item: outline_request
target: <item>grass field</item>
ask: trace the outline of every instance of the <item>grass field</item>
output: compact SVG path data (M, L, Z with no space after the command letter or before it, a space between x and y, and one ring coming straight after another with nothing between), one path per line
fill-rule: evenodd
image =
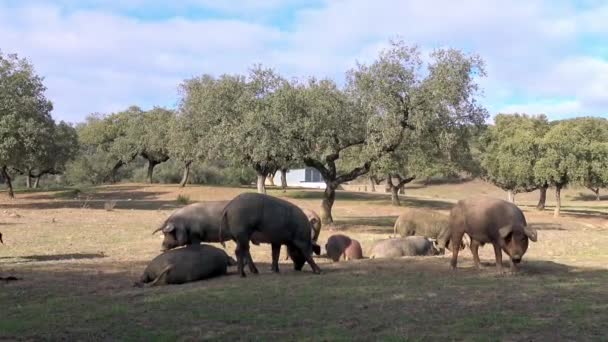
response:
M121 184L113 186L45 192L17 193L17 199L10 201L0 192L0 228L6 245L0 245L0 276L15 275L22 280L0 283L0 340L200 340L204 339L241 340L367 341L371 340L454 341L542 341L551 340L598 341L608 339L608 201L597 201L584 190L573 189L563 192L564 216L552 218L552 192L545 212L532 209L538 197L536 193L518 195L515 200L525 211L528 221L538 229L539 243L532 243L519 273L503 275L496 274L492 247L488 245L479 251L486 268L474 271L469 251L461 252L458 272L449 271L449 252L444 256L387 260L364 260L336 263L318 258L323 275L313 275L307 265L302 272L294 272L289 261L282 261L280 275L270 273L270 249L268 245L252 246L252 255L262 274L240 279L233 268L226 277L182 285L140 289L132 287L148 261L159 253L161 236L149 234L178 205L176 199L181 194L195 201L229 199L239 193L253 189L191 186L183 189L170 185ZM403 208L392 207L387 194L339 192L334 209L335 225L323 227L319 241L323 245L330 234L342 232L359 240L367 254L374 241L389 236L394 221ZM493 186L477 181L458 184L426 186L411 184L402 202L404 207L424 207L447 212L454 201L469 196L485 195L503 198L504 194ZM318 211L322 193L318 191L290 190L286 193L271 189L270 194L284 197L300 206ZM113 211L103 210L107 201L117 201ZM229 242L227 249L232 254L235 245Z

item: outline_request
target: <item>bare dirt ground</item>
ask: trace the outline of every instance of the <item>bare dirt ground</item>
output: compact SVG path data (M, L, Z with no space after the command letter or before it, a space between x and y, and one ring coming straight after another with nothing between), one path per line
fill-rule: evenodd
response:
M539 242L531 244L519 274L502 276L495 272L492 246L482 247L480 256L488 266L479 271L473 269L469 251L462 252L457 273L448 269L449 255L391 260L365 260L336 263L317 258L325 274L315 277L306 266L303 272L294 272L289 261L282 261L280 275L270 273L270 246L252 246L252 254L262 274L240 279L232 268L230 276L185 285L146 289L132 288L148 261L158 254L162 237L150 234L177 205L178 194L189 196L192 201L229 199L248 188L194 187L180 188L173 185L122 184L88 189L50 192L18 193L16 200L8 200L0 193L0 228L6 245L0 245L0 276L16 275L20 281L0 282L0 340L176 340L222 339L227 340L267 340L274 338L293 340L436 340L443 337L452 340L603 340L608 333L608 201L596 201L582 190L569 190L564 193L564 217L553 218L550 206L544 213L533 210L538 194L517 195L516 201L524 210L529 223L538 228ZM469 196L484 195L504 198L501 191L480 181L458 184L424 186L410 185L400 207L393 207L387 194L340 192L334 207L335 224L323 227L319 240L322 246L330 235L339 232L360 240L366 255L375 241L390 236L395 219L405 207L424 207L447 212L455 200ZM272 191L272 195L282 196L302 207L318 211L322 192L305 190ZM110 201L116 201L112 212L103 208ZM231 254L235 246L229 242L227 249Z

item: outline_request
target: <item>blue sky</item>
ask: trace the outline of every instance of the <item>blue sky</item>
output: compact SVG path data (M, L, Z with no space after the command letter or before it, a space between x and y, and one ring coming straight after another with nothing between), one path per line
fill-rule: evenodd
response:
M46 78L47 95L55 103L54 118L75 122L82 121L89 113L118 111L134 104L147 108L156 105L174 107L179 99L178 86L183 79L207 73L215 74L244 72L255 63L262 63L288 76L300 77L315 76L342 80L344 73L357 62L370 62L390 39L398 36L427 53L438 47L452 47L479 54L486 62L488 76L480 81L485 93L481 100L492 115L501 112L543 113L554 119L586 115L608 117L608 2L592 0L566 1L523 0L505 1L481 0L375 1L353 0L268 0L264 1L244 0L223 1L203 0L162 1L158 0L80 0L32 1L0 0L0 48L4 53L14 52L31 60L39 73Z

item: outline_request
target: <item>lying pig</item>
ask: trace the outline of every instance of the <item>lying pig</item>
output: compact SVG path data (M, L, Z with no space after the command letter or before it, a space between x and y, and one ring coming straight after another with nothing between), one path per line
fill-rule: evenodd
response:
M331 259L335 262L339 261L341 257L345 260L363 259L362 249L360 243L356 240L352 239L345 235L339 234L335 234L330 237L325 247L327 255Z
M151 286L173 284L180 284L209 278L226 274L228 266L236 265L236 261L230 257L221 249L208 245L203 244L201 245L192 245L167 251L159 255L152 260L146 268L139 281L133 286Z
M502 272L502 250L510 256L512 269L515 270L528 248L528 240L537 242L537 234L536 230L528 226L522 211L514 204L503 200L483 197L462 200L458 201L451 210L450 217L451 241L460 242L465 233L471 238L470 248L473 255L475 267L480 268L480 263L478 253L479 246L490 242L494 247L497 269ZM451 268L456 269L459 250L455 249L452 253Z
M437 255L441 253L440 249L436 246L436 241L420 236L407 236L409 237L397 238L393 238L379 241L373 246L370 258L396 258L404 256L422 256Z

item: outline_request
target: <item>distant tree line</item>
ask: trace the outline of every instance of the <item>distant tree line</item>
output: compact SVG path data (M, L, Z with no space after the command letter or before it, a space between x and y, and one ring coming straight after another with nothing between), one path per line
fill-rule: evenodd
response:
M181 169L179 183L184 186L199 173L201 165L222 172L233 172L238 182L248 183L256 177L258 192L265 192L265 180L279 172L284 176L290 168L308 166L319 171L326 185L321 211L322 220L331 223L336 191L340 185L361 177L367 177L374 186L384 179L394 204L399 206L399 193L408 182L429 177L458 175L463 172L482 177L508 192L511 200L516 193L541 189L540 209L544 207L547 187L556 187L558 206L560 189L569 184L582 184L597 193L606 185L608 127L604 119L588 118L549 123L545 116L498 115L493 125L486 125L487 111L476 101L480 90L477 79L485 76L483 60L454 49L438 49L424 59L419 50L400 41L391 41L372 63L357 66L347 72L343 87L328 79L287 79L271 69L255 64L247 74L203 75L186 80L179 86L180 98L176 110L157 107L147 110L132 106L123 111L108 114L94 113L74 127L62 122L56 124L50 116L52 105L44 96L45 88L29 62L14 55L0 55L0 173L12 194L11 179L16 175L25 176L32 187L44 174L64 174L69 181L97 184L120 181L124 176L125 168L145 162L145 178L152 183L156 166L162 164Z
M482 177L508 192L511 201L517 193L540 190L540 197L537 209L544 209L547 189L552 186L555 190L556 198L555 216L559 216L561 205L561 190L568 185L577 185L586 187L595 193L597 200L600 200L600 189L608 186L608 120L602 118L586 117L550 122L544 115L534 116L519 114L500 114L496 116L494 125L489 126L480 139L480 157Z

